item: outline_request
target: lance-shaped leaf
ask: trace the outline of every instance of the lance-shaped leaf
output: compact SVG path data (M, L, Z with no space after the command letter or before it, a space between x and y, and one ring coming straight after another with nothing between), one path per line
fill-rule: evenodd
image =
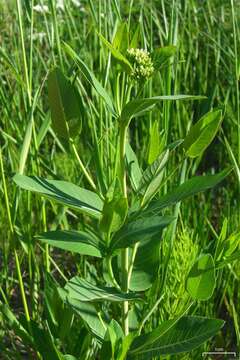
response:
M123 54L125 54L126 51L129 47L129 41L128 26L126 22L123 22L119 25L113 40L112 46L116 49Z
M128 355L128 360L148 360L160 356L188 352L198 347L212 337L217 334L224 324L223 320L192 316L185 316L177 320L170 320L163 323L157 328L148 334L137 337L133 342L130 348Z
M95 301L116 301L116 302L136 300L141 300L141 298L138 294L129 292L130 293L124 293L120 291L113 287L96 286L88 281L77 276L75 276L66 283L65 288L67 292L67 296L74 299L84 302Z
M81 127L81 120L79 103L79 99L76 90L74 86L63 74L60 69L56 68L49 73L48 80L48 90L52 121L52 125L54 130L58 136L66 140L77 135Z
M69 182L57 180L49 180L36 176L30 177L20 174L16 174L13 178L14 182L19 186L24 189L31 191L36 192L43 196L56 201L71 208L76 209L84 213L86 213L94 217L99 218L101 214L103 203L98 195L90 191L77 186Z
M163 209L185 199L198 193L210 189L220 183L232 170L228 168L219 173L215 175L197 176L192 178L181 185L158 200L152 202L144 212L146 214L151 212L155 212Z
M222 111L218 109L205 114L196 124L194 124L191 128L184 141L183 145L187 155L193 158L198 156L202 154L203 152L209 145L213 140L217 132L222 121Z
M184 95L166 95L164 96L158 96L149 98L141 99L136 99L129 102L123 107L121 114L120 119L123 123L128 124L134 116L135 117L141 115L145 112L153 109L153 106L159 102L164 101L188 100L198 100L206 98L202 96Z
M133 291L144 291L150 288L157 277L160 263L160 249L162 237L162 231L159 232L154 234L155 235L148 236L139 242L135 259L132 273L129 286L129 289Z
M150 130L149 138L148 157L148 164L152 164L157 158L162 151L161 147L162 143L164 147L165 143L165 137L163 131L160 135L159 125L159 121L157 120L155 120Z
M103 207L102 213L102 217L100 223L100 228L102 232L109 233L117 231L122 225L123 225L127 215L128 209L128 205L127 198L123 197L116 197L118 198L113 198L110 202L107 198L106 200Z
M134 152L129 143L127 143L126 146L126 155L127 169L130 179L132 185L135 191L139 188L141 177L142 179L142 171L139 165L138 160L135 153Z
M118 249L125 248L129 247L142 240L156 233L160 232L160 230L164 228L170 224L175 218L170 216L153 216L155 217L142 218L124 225L115 235L112 239L110 245L111 251Z
M82 318L86 326L95 337L101 342L103 341L106 331L107 327L104 323L102 319L100 317L95 307L92 303L86 302L82 302L78 300L74 299L67 295L67 292L63 289L58 287L58 291L59 295L64 303L68 305L76 314Z
M105 360L111 357L111 359L118 359L117 354L119 346L122 341L123 337L124 339L124 334L121 327L113 318L108 326L105 336L104 341L102 345L99 357L100 360Z
M129 73L131 73L132 69L132 66L125 56L115 47L99 33L98 34L98 35L100 39L103 43L110 51L112 55L123 68Z
M63 44L63 48L66 52L76 63L76 64L84 77L96 91L103 99L106 103L106 104L113 115L116 116L116 112L112 101L110 97L106 91L87 66L80 58L76 53L68 44L64 43Z
M198 259L195 263L191 269L186 282L186 288L189 293L193 299L200 300L208 300L212 296L215 286L215 271L214 262L211 254L205 254Z
M142 203L141 201L142 206L143 206L152 199L152 197L156 194L159 189L163 176L165 167L169 157L169 150L165 150L151 165L150 164L144 172L139 185L139 192L143 193Z
M54 231L46 232L36 236L39 240L52 246L65 250L81 254L86 255L97 257L102 257L104 252L104 247L100 240L93 234L83 231L68 231Z

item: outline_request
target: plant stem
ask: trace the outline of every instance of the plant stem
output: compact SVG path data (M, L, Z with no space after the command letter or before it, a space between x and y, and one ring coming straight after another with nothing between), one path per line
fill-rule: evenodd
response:
M17 9L18 19L20 34L21 43L22 53L23 59L24 73L26 84L27 92L28 96L29 104L31 103L31 96L29 78L28 71L28 67L26 57L26 53L25 48L23 31L22 16L22 11L21 4L20 0L17 0Z
M120 290L120 287L116 280L114 276L113 269L112 271L111 257L107 257L106 260L108 272L109 276L111 280L111 281L116 288Z
M121 180L122 192L124 197L127 198L126 172L125 171L125 151L126 141L127 131L127 127L123 125L120 129L120 176ZM128 272L129 268L128 259L128 249L123 249L121 255L121 261L122 283L122 291L124 292L128 292ZM123 320L123 326L125 335L128 335L129 331L128 314L128 301L124 301L123 304L122 312Z
M70 139L70 141L74 154L75 155L78 162L80 166L80 167L89 183L94 190L96 191L96 186L93 181L91 177L87 171L85 167L80 158L74 143L72 139Z
M16 250L14 250L15 260L17 271L17 272L19 283L20 290L23 303L24 310L25 314L26 320L28 324L30 334L32 333L31 328L30 317L27 302L25 294L25 292L22 277L21 270L19 262L18 255Z

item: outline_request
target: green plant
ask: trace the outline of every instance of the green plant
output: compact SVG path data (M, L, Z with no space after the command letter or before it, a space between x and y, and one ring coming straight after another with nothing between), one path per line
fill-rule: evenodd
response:
M49 199L80 212L83 216L82 231L60 230L43 233L36 237L45 244L84 255L100 258L103 276L97 284L91 279L86 279L75 276L62 287L50 277L46 279L45 297L52 323L58 323L53 309L58 307L62 309L64 320L57 337L63 342L67 332L71 327L74 314L79 315L96 341L94 350L103 359L150 359L156 356L190 351L217 333L224 321L193 316L186 316L190 303L177 318L168 320L152 331L142 334L144 324L159 304L158 300L145 314L143 305L151 292L160 264L166 274L171 245L165 259L160 256L161 239L164 235L164 230L169 224L173 232L178 212L178 206L173 216L168 215L166 208L180 203L184 199L197 193L211 188L221 182L230 173L229 169L214 175L200 176L185 180L187 164L186 156L193 158L202 154L217 132L222 120L221 112L218 108L204 116L190 130L185 140L172 144L164 144L164 150L154 156L149 166L143 171L128 138L128 133L131 121L154 109L155 105L162 101L197 100L202 97L183 95L171 95L141 98L146 79L153 72L142 72L139 79L136 69L132 72L131 58L126 57L129 42L134 49L134 44L129 40L125 25L121 25L112 44L99 35L103 42L111 51L119 67L115 98L110 96L86 65L68 45L64 44L65 51L74 61L81 74L95 90L106 104L113 119L117 131L115 157L115 167L112 177L107 181L97 178L102 174L97 174L95 179L84 165L77 152L74 137L80 129L81 110L79 104L79 97L73 82L65 76L60 69L54 68L48 77L49 95L53 128L66 147L70 146L78 161L80 168L93 191L79 187L68 182L56 180L48 180L37 176L29 177L19 174L15 175L14 180L21 188L36 192ZM209 298L215 288L215 264L211 254L205 253L195 264L189 274L186 287L193 299L202 300ZM23 339L29 343L46 359L75 359L69 355L62 355L58 349L52 335L54 325L48 326L45 332L29 319L27 330L15 319L11 321ZM169 179L166 175L168 161L178 149L182 157L182 184L170 192L164 193L164 186ZM153 66L157 66L173 55L172 48L156 52L153 56ZM129 333L130 323L130 310L137 310L140 321L138 329ZM42 335L49 347L49 353L41 351L43 345L36 340ZM205 293L205 285L209 286L208 293ZM122 311L121 316L118 303L121 304ZM5 307L5 316L9 316ZM103 182L107 186L100 186Z

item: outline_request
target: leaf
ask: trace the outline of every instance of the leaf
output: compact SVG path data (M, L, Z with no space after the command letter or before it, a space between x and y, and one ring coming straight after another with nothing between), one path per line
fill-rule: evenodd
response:
M139 187L140 181L140 180L142 176L142 171L139 165L138 160L133 150L128 142L126 144L126 155L127 169L131 182L132 185L136 192Z
M106 103L109 109L114 116L116 116L116 112L112 101L110 97L106 91L102 86L95 76L86 65L69 45L63 42L63 48L70 57L74 60L78 67L84 77L96 91L103 99Z
M132 67L130 63L124 55L119 51L107 40L99 33L98 34L98 35L100 39L103 43L110 51L112 55L125 70L129 73L131 73L132 69Z
M240 260L240 250L236 250L233 254L226 258L224 258L216 263L216 268L217 270L222 268L226 265L236 260Z
M130 48L135 48L139 47L141 33L140 32L140 28L139 23L136 28L135 32L134 32L130 42L129 48L132 49Z
M31 191L36 192L45 197L56 201L64 205L82 212L92 216L98 218L100 217L103 205L102 201L98 195L90 191L77 186L69 182L57 180L49 180L39 177L35 176L29 177L24 175L16 174L13 178L14 182L23 189Z
M84 231L49 231L51 232L46 232L36 236L39 240L52 246L65 250L84 255L87 255L101 258L103 256L104 248L99 239L94 235Z
M84 279L82 279L77 276L75 276L66 283L65 288L67 293L67 297L83 302L96 301L122 301L141 300L138 294L132 293L124 293L120 291L113 287L109 287L97 286L91 283Z
M128 209L128 203L127 198L123 197L119 197L121 198L115 198L109 202L107 198L104 204L102 213L103 213L100 223L100 227L101 231L108 233L114 232L118 230L124 223L127 215Z
M14 333L18 336L23 340L25 344L29 344L31 346L35 345L34 344L34 340L27 330L22 324L16 317L9 307L5 304L0 304L0 311L1 315L5 320L7 325L10 329L14 331Z
M157 103L161 101L165 101L186 100L200 100L206 98L202 96L184 95L166 95L164 96L158 96L149 98L141 99L136 99L129 102L123 107L120 117L120 119L123 123L128 124L132 118L140 115L149 110L152 110L153 106Z
M35 322L31 321L31 328L33 335L34 339L34 343L36 347L38 352L41 354L43 359L46 360L63 360L61 354L58 350L55 344L52 336L50 332L49 328L45 330L46 329L40 328L40 326Z
M168 46L162 47L158 49L154 50L154 51L152 55L154 67L156 69L158 69L165 65L168 60L175 55L177 50L176 46L170 45Z
M141 203L142 207L143 206L152 199L152 197L156 194L159 189L160 185L162 181L164 170L169 157L169 150L165 150L151 165L150 164L144 172L140 182L139 189L140 192L143 193L143 197Z
M104 338L106 331L107 326L105 324L100 317L93 304L92 304L88 302L83 302L70 298L72 297L66 296L66 295L65 291L63 294L60 290L64 290L59 288L59 293L63 300L76 314L82 318L86 326L97 339L102 342Z
M239 248L240 244L240 232L237 232L237 231L233 233L224 241L223 255L224 257L228 257L230 256Z
M78 134L81 127L81 120L79 103L76 88L71 83L64 75L59 68L55 68L49 73L48 80L48 90L52 121L53 128L57 135L62 138L66 140Z
M207 148L214 138L217 132L222 121L222 111L218 109L209 112L202 117L197 123L192 126L184 141L183 145L187 155L193 158L198 156L202 154L205 149Z
M219 173L215 175L197 176L192 178L176 188L171 192L160 198L159 200L153 201L143 213L146 214L152 212L159 211L165 208L185 199L198 193L209 189L215 186L221 182L232 170L228 168Z
M160 249L162 237L162 232L160 232L145 238L140 242L138 247L137 252L135 259L132 273L129 286L129 289L133 291L144 291L150 288L157 277L160 263Z
M111 359L116 359L116 355L115 355L118 351L119 344L124 336L122 329L118 323L118 322L113 319L112 319L107 329L100 353L100 359L103 360L110 358L110 353L111 355Z
M175 218L170 216L153 216L155 217L143 218L139 219L135 221L128 223L122 227L120 231L115 234L112 239L110 245L111 252L117 249L125 248L129 247L142 240L156 233L160 232L160 230L164 228L170 224Z
M212 296L215 286L216 279L215 278L215 270L213 258L210 254L205 254L198 259L195 263L191 269L186 281L186 289L193 299L200 300L208 300Z
M160 144L160 140L159 121L157 120L155 120L151 128L150 133L149 143L148 154L148 164L152 164L157 158L159 156Z
M128 354L128 359L131 360L135 359L140 360L148 360L157 357L169 354L174 354L186 352L189 352L204 343L218 332L222 327L224 323L223 320L192 316L184 316L177 321L175 320L170 320L163 323L156 329L149 333L135 338Z
M121 22L117 29L116 33L113 40L112 46L117 50L122 53L125 53L129 46L128 43L129 42L128 37L128 27L126 22L123 22L122 24Z

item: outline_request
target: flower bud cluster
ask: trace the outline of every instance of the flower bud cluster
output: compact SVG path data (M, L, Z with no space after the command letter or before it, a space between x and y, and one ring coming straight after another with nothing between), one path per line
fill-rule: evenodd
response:
M129 60L133 67L133 69L131 75L135 80L141 80L146 79L152 76L154 69L152 61L149 52L143 49L133 48L131 48L127 50L127 56Z

